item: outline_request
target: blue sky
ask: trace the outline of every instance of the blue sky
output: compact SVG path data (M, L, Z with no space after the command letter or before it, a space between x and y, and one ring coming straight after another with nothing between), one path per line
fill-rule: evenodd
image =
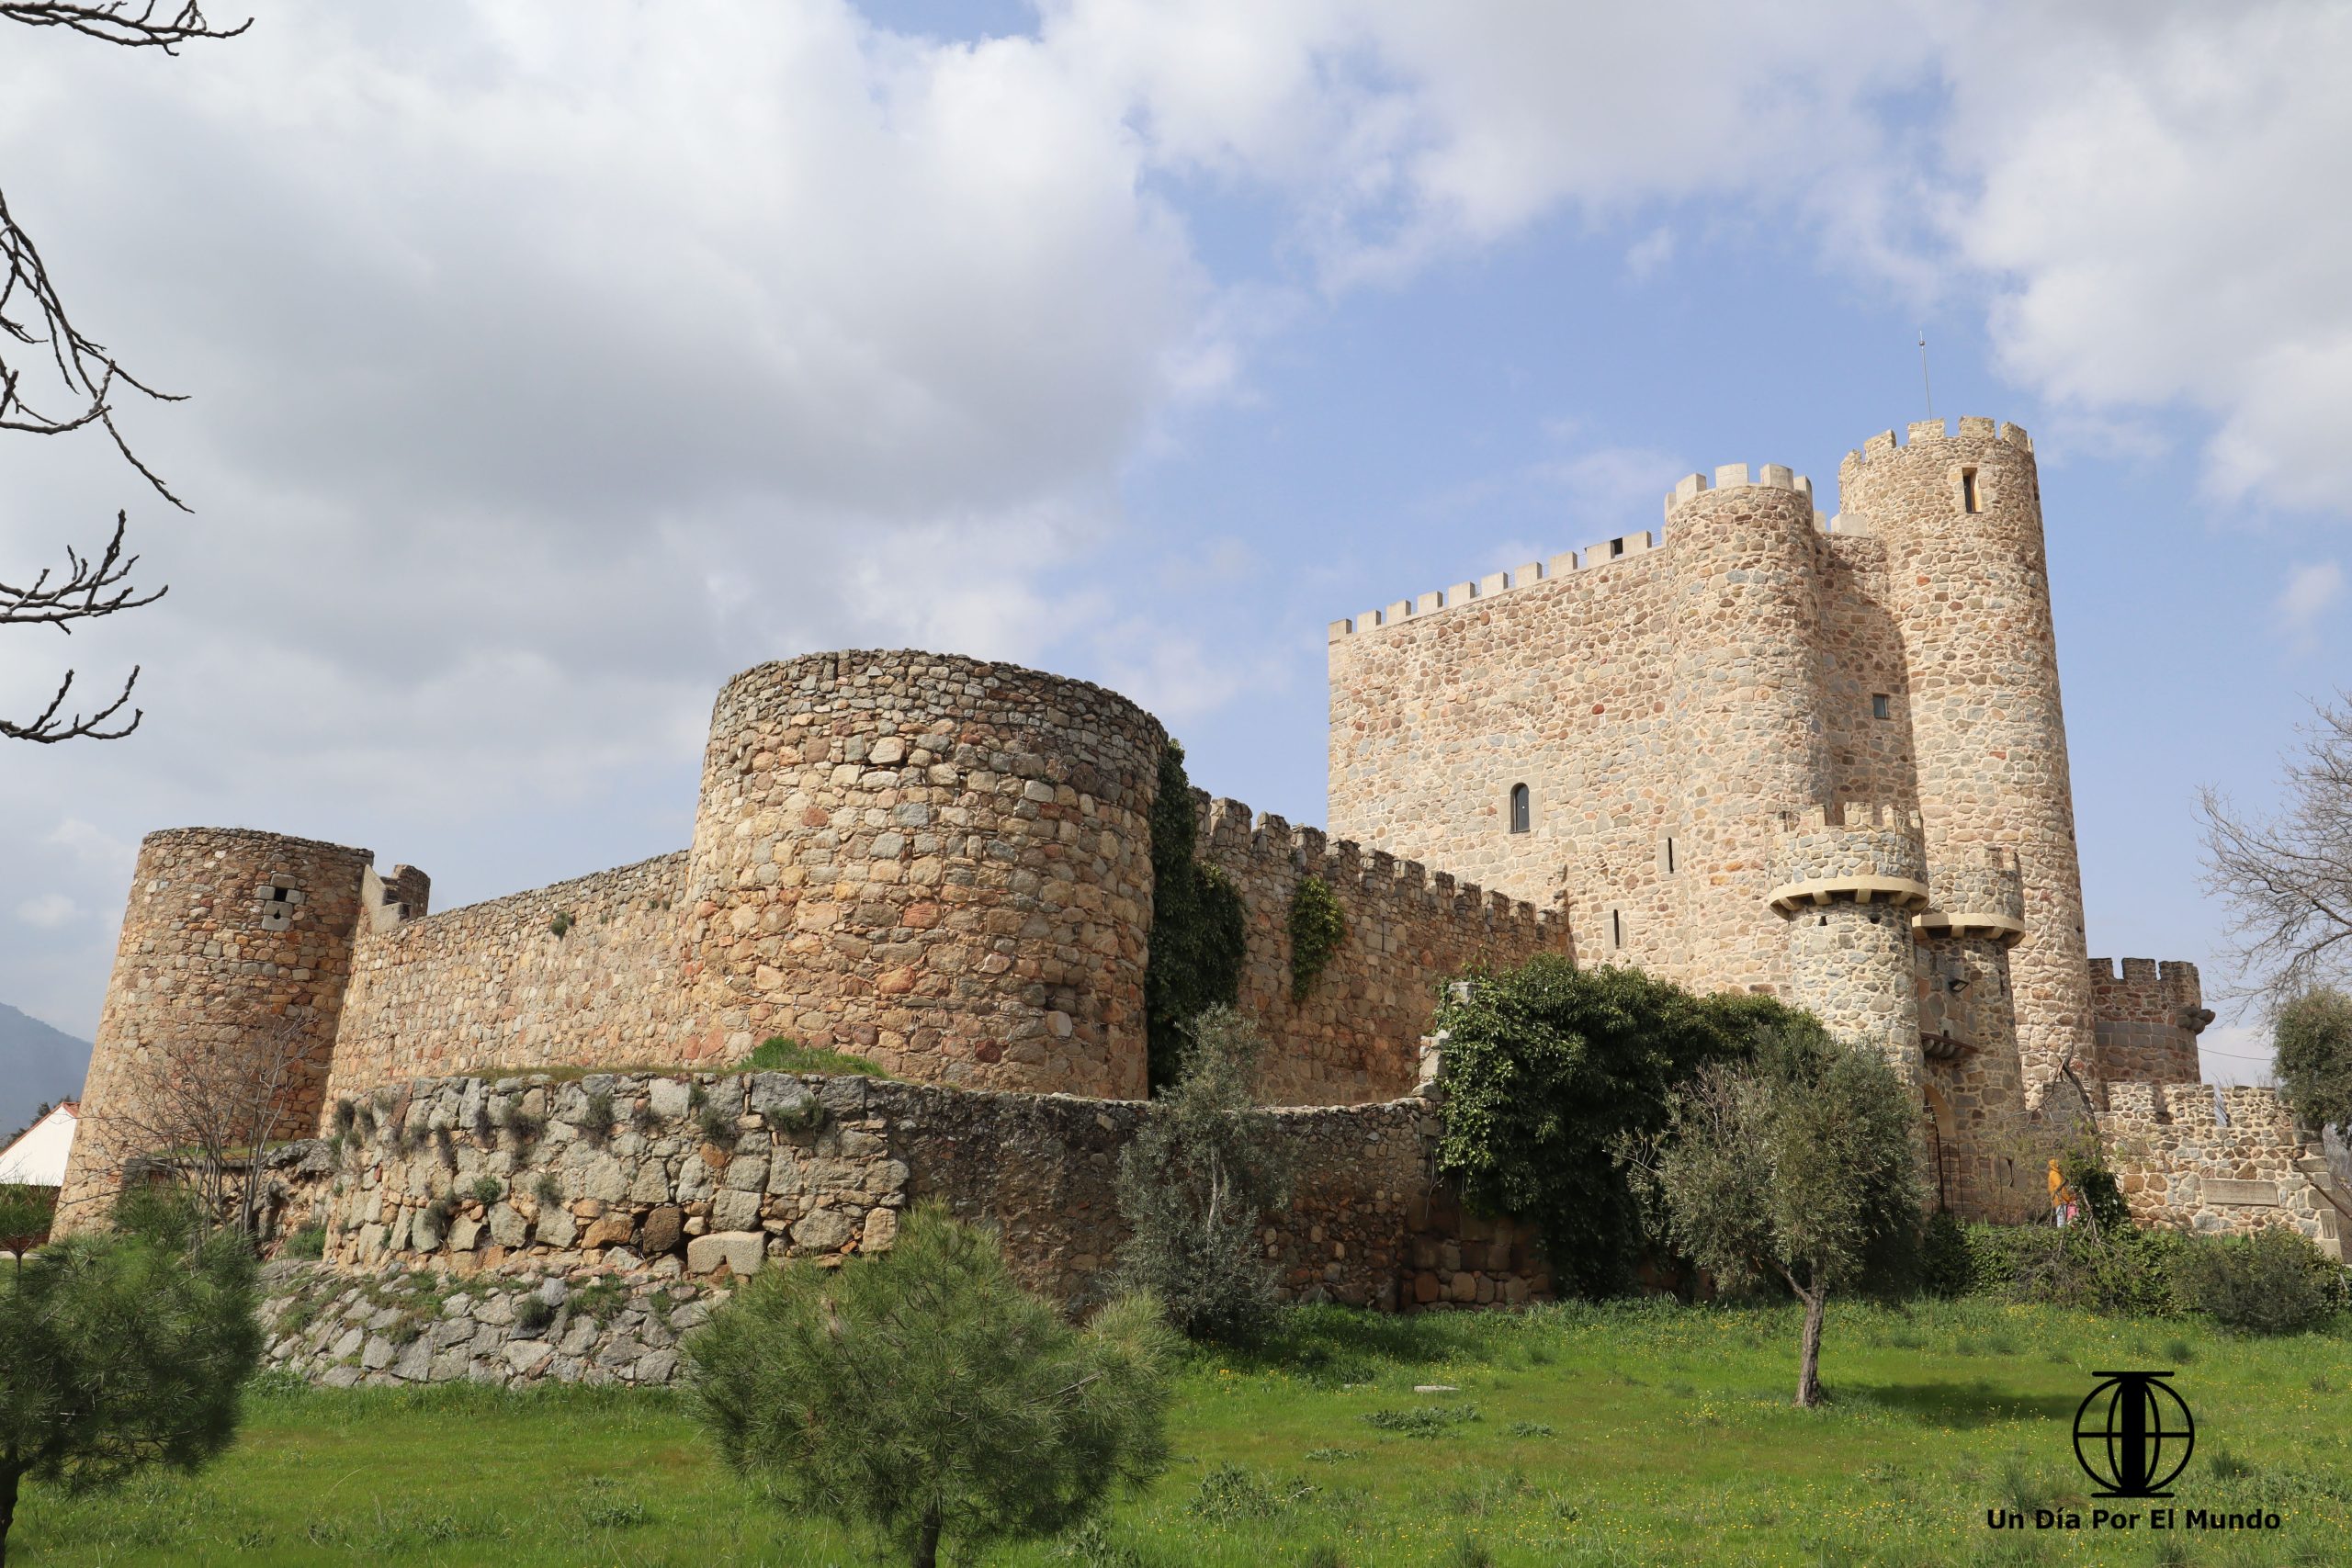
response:
M144 503L102 451L9 447L0 561L41 559L126 503L169 602L62 649L11 637L0 674L11 712L72 653L91 681L141 661L148 726L125 743L0 752L0 998L85 1036L93 1027L137 838L190 821L281 828L426 866L444 908L684 845L709 698L736 668L820 647L917 644L1013 659L1102 681L1152 705L1187 742L1197 782L1301 821L1322 817L1326 621L1657 522L1674 478L1724 462L1787 462L1830 493L1843 451L1924 412L1915 333L1929 333L1936 412L2016 420L2039 445L2094 953L2211 960L2221 915L2198 888L2197 784L2263 806L2294 723L2347 667L2341 536L2351 483L2352 303L2340 285L2352 112L2312 89L2352 63L2352 12L2340 6L2003 6L1589 8L1347 1L842 6L733 7L695 36L628 4L344 15L266 5L247 38L163 62L34 37L0 62L0 169L85 320L190 404L137 412L136 434L198 509L183 521ZM2251 1032L2215 1030L2209 1070L2258 1072Z

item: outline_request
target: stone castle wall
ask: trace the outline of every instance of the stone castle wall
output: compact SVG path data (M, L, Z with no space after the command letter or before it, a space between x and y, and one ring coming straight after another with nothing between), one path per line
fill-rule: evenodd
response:
M2202 1077L2197 1038L2214 1015L2202 1005L2200 977L2194 963L2124 958L2119 975L2113 960L2095 957L2087 964L2095 1014L2095 1045L2089 1063L2092 1076L2109 1082L2195 1084Z
M288 1077L277 1137L307 1134L319 1113L344 999L368 851L238 829L187 829L151 833L141 843L60 1201L60 1231L85 1223L108 1201L141 1137L186 1141L185 1130L161 1125L172 1113L157 1089L158 1075L171 1070L186 1081L282 1069Z
M568 1066L683 1065L709 1059L720 1044L700 1029L681 940L688 856L684 852L359 933L334 1055L333 1093L348 1096L399 1078L443 1077L482 1068L522 1070Z
M1250 807L1196 792L1201 860L1227 874L1241 895L1249 920L1239 1009L1257 1021L1272 1046L1261 1066L1258 1093L1270 1104L1329 1105L1394 1099L1410 1092L1418 1079L1419 1040L1431 1028L1439 987L1475 965L1514 966L1540 951L1565 951L1564 924L1545 911L1427 869L1265 815L1253 818ZM1322 879L1340 903L1347 931L1340 945L1305 998L1294 998L1288 919L1298 885L1310 875Z
M976 1087L1140 1097L1147 1084L1143 982L1152 905L1149 817L1166 734L1147 712L1099 686L1004 665L917 652L843 652L761 666L729 682L715 708L688 887L689 939L728 1050L741 1053L773 1033L865 1055L898 1075Z
M421 1081L369 1095L331 1159L305 1163L281 1212L280 1227L328 1226L327 1263L363 1272L391 1265L462 1271L606 1269L662 1279L748 1273L773 1258L843 1257L887 1248L907 1205L935 1195L959 1213L996 1223L1023 1281L1069 1307L1098 1298L1125 1235L1113 1188L1120 1152L1151 1111L1144 1103L976 1091L858 1077L755 1075L594 1075L570 1084L532 1077ZM1395 1308L1402 1303L1525 1301L1550 1289L1526 1228L1464 1218L1432 1183L1436 1110L1414 1096L1378 1104L1270 1111L1296 1165L1295 1196L1263 1237L1284 1296Z
M2242 1234L2276 1226L2292 1228L2340 1260L2347 1223L2352 1221L2352 1196L2332 1176L2320 1134L2300 1123L2271 1088L2231 1085L2218 1090L2223 1115L2216 1115L2216 1088L2204 1083L2109 1083L2106 1086L2109 1109L2097 1114L2098 1127L2109 1146L2134 1220L2144 1224L2211 1234Z

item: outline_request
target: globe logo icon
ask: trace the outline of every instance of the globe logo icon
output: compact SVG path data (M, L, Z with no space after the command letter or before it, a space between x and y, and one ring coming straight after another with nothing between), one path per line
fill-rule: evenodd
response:
M2106 1489L2096 1495L2108 1498L2153 1498L2171 1495L2164 1489L2185 1469L2194 1446L2194 1422L2188 1406L2167 1382L2170 1371L2096 1371L2101 1381L2079 1406L2073 1427L2075 1455L2085 1472Z

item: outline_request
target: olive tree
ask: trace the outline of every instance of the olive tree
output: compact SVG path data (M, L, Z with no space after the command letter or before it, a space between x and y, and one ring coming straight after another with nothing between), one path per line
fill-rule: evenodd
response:
M775 1480L802 1509L870 1529L916 1568L934 1568L944 1540L972 1552L993 1541L1050 1538L1085 1520L1122 1487L1139 1487L1166 1466L1164 1423L1174 1338L1149 1297L1124 1296L1080 1329L1013 1280L992 1230L962 1224L934 1204L910 1213L888 1253L829 1270L808 1259L758 1274L685 1345L692 1406L729 1465L745 1475Z
M46 1480L74 1490L105 1489L153 1464L193 1472L225 1449L236 1435L242 1387L258 1364L264 1339L255 1317L255 1267L249 1250L232 1236L218 1235L192 1251L158 1244L143 1236L85 1235L54 1243L26 1258L0 1297L0 1565L24 1478Z
M1796 1404L1811 1408L1823 1398L1817 1359L1829 1296L1861 1283L1871 1265L1917 1234L1926 1197L1914 1135L1917 1115L1910 1092L1878 1051L1836 1043L1818 1025L1802 1021L1782 1025L1759 1036L1752 1059L1710 1063L1668 1096L1666 1131L1657 1138L1626 1147L1625 1157L1662 1213L1667 1240L1729 1289L1777 1277L1804 1307Z
M1120 1254L1119 1285L1159 1299L1173 1325L1190 1337L1241 1345L1258 1338L1273 1313L1275 1280L1260 1250L1261 1217L1287 1202L1293 1172L1273 1118L1254 1107L1252 1082L1262 1042L1253 1024L1229 1007L1216 1007L1191 1021L1175 1081L1154 1100L1149 1118L1123 1152L1114 1190L1130 1235Z
M2274 1024L2275 1070L2286 1098L2302 1118L2317 1125L2352 1129L2352 996L2333 987L2308 991L2279 1009Z

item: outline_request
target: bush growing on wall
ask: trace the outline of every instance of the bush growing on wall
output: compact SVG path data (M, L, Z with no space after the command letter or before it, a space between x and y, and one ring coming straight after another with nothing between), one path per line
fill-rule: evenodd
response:
M1174 1325L1190 1337L1245 1345L1260 1337L1273 1311L1275 1283L1258 1240L1261 1216L1287 1201L1292 1176L1271 1116L1254 1108L1250 1085L1262 1043L1250 1021L1228 1008L1215 1008L1194 1020L1177 1082L1156 1100L1151 1116L1122 1154L1115 1194L1132 1235L1120 1253L1119 1286L1159 1298Z
M1197 824L1182 748L1171 739L1162 752L1151 819L1151 849L1154 880L1154 915L1148 937L1145 984L1149 1083L1156 1089L1173 1082L1184 1047L1183 1026L1212 1006L1231 1006L1238 998L1246 940L1246 912L1239 893L1223 874L1196 861Z
M1563 956L1541 953L1516 970L1473 976L1467 991L1449 987L1435 1022L1444 1038L1441 1082L1446 1098L1437 1170L1479 1210L1533 1220L1541 1228L1553 1273L1563 1288L1592 1297L1628 1286L1643 1241L1638 1205L1610 1148L1618 1138L1650 1136L1664 1127L1668 1090L1705 1063L1744 1055L1759 1030L1805 1017L1770 998L1742 994L1702 998L1631 968L1580 969Z

